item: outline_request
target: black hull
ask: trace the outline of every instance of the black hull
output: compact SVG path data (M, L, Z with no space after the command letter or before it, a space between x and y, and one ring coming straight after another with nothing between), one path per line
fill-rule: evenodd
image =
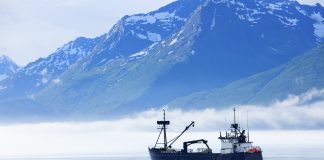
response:
M170 153L164 151L156 150L149 150L151 160L263 160L262 155L262 153L235 153L229 154L211 153L184 153L179 151L175 151Z

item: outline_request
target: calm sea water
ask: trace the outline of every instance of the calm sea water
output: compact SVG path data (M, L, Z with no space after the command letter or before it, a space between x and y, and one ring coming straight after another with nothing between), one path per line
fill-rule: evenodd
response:
M324 160L324 148L321 147L323 146L312 147L314 148L309 147L297 146L293 148L282 147L278 146L279 147L273 147L265 148L263 154L264 160ZM131 157L131 156L125 154L125 158L121 154L120 157L100 156L90 156L84 157L80 156L72 157L66 157L62 158L58 157L46 157L48 158L40 157L31 157L9 158L0 158L0 160L149 160L151 159L147 156L135 156Z
M60 132L53 134L53 131L47 132L42 131L40 135L34 133L21 138L20 130L22 133L21 126L19 130L15 129L12 131L8 132L8 128L4 129L0 133L0 160L150 160L145 144L150 144L151 140L155 138L155 134L133 133L126 135L120 135L125 133L124 132L111 134L110 132L97 134L98 132L91 133L78 131L72 132L68 132L63 134ZM263 151L264 160L324 160L324 131L258 131L253 133L254 140L257 142L256 145L260 145ZM219 148L217 138L214 133L192 133L193 137L187 137L189 140L198 137L205 137L211 141L210 145L214 152L219 152ZM132 139L131 143L126 139L117 139L120 137L127 137ZM47 157L37 156L30 156L33 155L52 155ZM127 154L121 154L120 151L130 152ZM80 133L88 133L86 136L82 135L80 137ZM60 155L56 155L55 151L60 151ZM108 152L115 153L119 153L119 154L105 154ZM177 148L182 147L180 142ZM74 150L76 154L71 155ZM136 147L132 146L136 143ZM40 131L36 129L37 133ZM140 138L133 138L135 136ZM40 128L38 126L34 128ZM97 154L98 152L103 154Z
M324 146L308 146L304 145L306 146L299 146L288 148L290 147L281 147L279 146L275 148L272 147L267 150L263 152L264 159L267 160L324 160Z
M11 159L13 158L6 159L2 159L5 160L150 160L150 158L148 157L85 157L76 157L74 158L17 158ZM323 160L324 157L318 157L314 156L310 157L304 156L286 155L284 156L276 156L264 157L264 160Z

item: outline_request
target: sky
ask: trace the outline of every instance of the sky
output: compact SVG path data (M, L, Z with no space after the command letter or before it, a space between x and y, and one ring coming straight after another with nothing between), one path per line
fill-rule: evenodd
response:
M12 59L19 65L23 66L41 57L45 57L54 52L58 48L76 38L82 36L92 38L100 35L109 31L112 26L123 16L138 13L144 13L155 10L175 0L171 0L115 0L22 0L0 0L0 53L8 56ZM318 2L324 5L324 0L299 0L300 2L310 4Z
M58 48L76 38L82 36L92 38L108 32L113 25L121 18L125 15L130 15L138 13L144 13L155 10L175 0L171 0L98 0L14 0L0 0L0 54L4 54L8 56L20 65L24 65L41 57L45 57L52 53Z

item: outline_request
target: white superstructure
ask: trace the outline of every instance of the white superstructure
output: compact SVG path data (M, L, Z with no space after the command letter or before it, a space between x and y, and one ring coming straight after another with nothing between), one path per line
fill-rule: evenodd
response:
M227 154L245 152L251 153L256 152L261 152L261 151L260 147L256 146L252 146L253 141L251 143L245 134L245 130L241 131L239 126L240 125L236 123L235 111L236 111L234 107L234 123L232 124L231 125L229 133L227 131L224 137L221 133L219 138L221 141L221 154Z

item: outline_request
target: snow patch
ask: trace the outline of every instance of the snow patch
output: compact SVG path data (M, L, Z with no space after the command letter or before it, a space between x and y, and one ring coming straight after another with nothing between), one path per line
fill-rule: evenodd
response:
M58 78L54 79L51 81L55 84L58 84L62 81Z
M173 13L170 14L169 12L159 12L161 13L157 13L153 16L157 19L169 19L174 17L176 15Z
M234 14L241 20L245 20L249 22L255 24L259 22L257 21L261 19L261 18L260 14L261 15L265 14L265 12L262 12L257 9L252 8L248 8L243 5L238 5L242 8L236 8L237 12Z
M147 39L147 37L145 35L138 33L136 34L138 38L143 39Z
M177 42L177 38L176 38L172 40L169 45L170 46Z
M156 18L155 20L154 16L148 15L145 15L141 16L132 16L126 19L126 23L131 23L133 24L139 21L143 21L142 25L143 24L152 24L156 22Z
M160 21L169 23L173 21L174 19L183 21L186 20L177 16L175 16L175 13L164 12L160 12L152 15L137 15L131 16L129 17L125 20L126 24L134 24L138 22L140 22L142 24L153 24L157 21Z
M181 35L184 31L185 30L181 30L177 35L177 37Z
M110 44L109 49L110 50L112 50L115 46L115 42L117 41L114 41Z
M273 51L278 52L278 50L272 47L270 47Z
M40 72L42 76L43 75L46 75L47 73L47 69L46 68L44 69Z
M247 15L246 19L247 17L247 21L254 23L257 23L257 20L261 19L259 18L255 18L249 15Z
M216 8L215 8L212 22L211 27L210 25L210 30L213 30L215 27L215 25L216 21L215 23L216 19L215 21L216 15Z
M0 90L3 90L7 88L7 86L4 86L0 85Z
M324 19L320 13L318 11L317 13L313 12L315 13L311 14L310 18L311 18L317 21L317 22L321 22L324 21Z
M281 5L277 4L269 4L267 7L268 9L273 10L282 10Z
M8 78L8 75L6 74L1 74L0 77L0 81L1 81Z
M322 23L315 23L317 24L313 24L314 28L314 33L317 37L322 38L324 38L324 24Z
M44 77L41 79L41 81L44 85L45 84L48 82L48 79Z
M157 42L154 43L148 47L150 50L159 43Z
M284 16L285 23L284 21L280 21L284 24L290 26L296 26L298 21L300 21L294 18L295 19L293 19L285 17Z
M99 63L100 64L106 61L106 58L102 59Z
M146 51L143 51L139 52L129 56L130 57L135 57L142 56L146 56L147 54L147 52Z
M298 12L306 16L307 15L306 11L302 9L298 6L295 7Z
M280 16L279 15L276 17L279 17L279 21L283 24L287 26L296 26L299 20L295 18L291 18Z
M324 19L320 13L319 12L315 13L315 12L309 17L315 20L316 22L317 23L313 24L314 28L314 35L319 38L324 38Z
M161 41L161 35L156 33L148 32L147 31L147 36L149 40L154 42Z

